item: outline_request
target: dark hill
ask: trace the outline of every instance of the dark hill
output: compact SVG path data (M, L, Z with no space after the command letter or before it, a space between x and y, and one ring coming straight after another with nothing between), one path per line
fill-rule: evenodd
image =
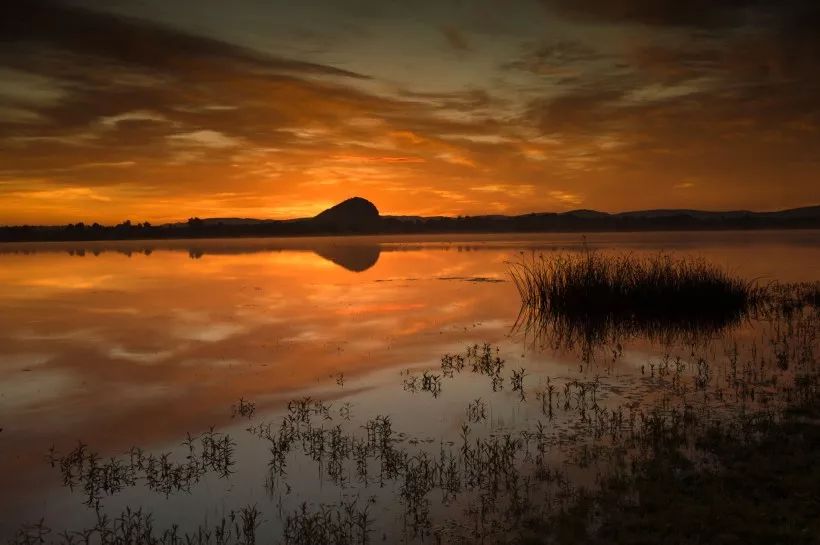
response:
M337 231L355 231L372 229L379 224L380 216L379 211L373 203L361 197L352 197L322 212L313 218L312 222L318 226Z
M0 242L25 241L69 241L147 239L312 236L331 235L469 233L649 231L656 230L695 230L820 229L820 206L768 212L740 211L708 211L664 209L626 212L612 214L590 210L578 210L560 213L534 213L515 216L492 215L448 217L382 216L372 202L360 197L352 197L310 218L283 220L257 220L246 218L193 218L183 223L159 225L126 222L113 226L74 224L62 226L0 226ZM353 255L346 250L332 248L321 250L332 260L353 270L363 269L375 262L377 255L366 253Z

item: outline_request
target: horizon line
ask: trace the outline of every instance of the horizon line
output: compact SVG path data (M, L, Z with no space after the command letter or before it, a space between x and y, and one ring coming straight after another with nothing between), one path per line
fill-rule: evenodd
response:
M440 214L434 215L404 214L385 214L379 211L379 218L411 218L415 217L424 219L445 218L453 219L466 218L497 217L506 217L510 218L530 215L549 214L561 215L582 212L593 212L612 216L632 213L653 212L691 212L717 214L724 213L745 213L756 214L779 213L805 209L820 208L820 203L801 206L762 210L738 209L720 209L716 210L693 208L653 208L624 210L615 212L611 212L589 208L579 208L560 211L536 211L513 214L497 213L488 213L463 215L459 214L453 215ZM114 225L122 225L129 222L133 225L138 225L147 223L154 227L170 226L180 224L184 224L193 219L198 219L203 221L226 220L242 220L264 222L277 222L300 221L315 219L316 215L290 218L269 218L245 216L221 216L205 217L193 215L185 219L170 220L155 224L148 220L134 221L127 218ZM105 228L112 225L95 221L89 222L79 220L74 222L51 224L0 224L0 228L21 227L62 227L81 224L86 226L99 225ZM326 210L353 199L359 198L375 204L362 197L352 197L337 203Z

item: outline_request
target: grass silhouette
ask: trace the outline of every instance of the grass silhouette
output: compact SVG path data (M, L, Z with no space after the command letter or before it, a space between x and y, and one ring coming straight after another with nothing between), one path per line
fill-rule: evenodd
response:
M768 289L732 276L717 266L697 258L678 258L662 253L646 257L627 254L607 255L589 249L577 254L536 255L524 256L518 261L509 263L509 273L522 300L522 308L516 325L541 340L568 347L579 345L586 351L612 340L640 335L667 342L698 335L712 335L737 324L765 300Z

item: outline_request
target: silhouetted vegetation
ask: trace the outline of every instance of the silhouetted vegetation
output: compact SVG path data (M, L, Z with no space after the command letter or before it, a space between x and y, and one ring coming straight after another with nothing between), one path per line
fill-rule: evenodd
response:
M202 219L194 216L185 222L153 226L148 222L132 223L129 219L115 226L78 223L61 226L0 226L0 242L21 241L75 241L200 238L312 236L325 235L542 232L583 232L685 230L774 229L820 229L820 206L775 212L706 212L685 210L633 212L614 214L583 210L560 213L537 213L514 216L404 217L380 216L375 206L363 199L353 198L325 211L315 217L289 220L265 220L234 218Z
M749 308L759 296L760 291L751 283L732 277L721 269L701 259L675 258L667 254L639 257L632 254L608 255L589 250L579 254L562 254L524 259L511 265L511 275L524 304L544 313L571 316L597 316L604 315L627 320L684 320L690 317L699 317L712 313L735 314Z
M187 492L207 474L212 473L222 478L228 478L233 473L235 443L230 437L211 430L197 437L188 435L183 443L185 450L184 460L175 460L172 452L165 452L158 455L147 453L135 447L130 450L127 457L105 460L82 442L66 454L59 454L53 447L48 456L49 463L61 471L63 486L83 492L86 505L97 508L104 497L116 494L127 488L143 483L150 490L161 493L167 496L175 492Z
M614 340L639 335L666 342L716 334L727 328L738 324L750 311L758 309L767 299L767 289L731 276L721 269L701 259L675 258L664 253L642 258L631 254L608 255L588 249L580 253L530 256L510 264L510 274L522 300L522 309L517 325L539 340L558 346L572 347L579 346L586 351Z
M114 518L96 510L96 522L93 526L73 531L67 530L57 533L47 526L43 520L20 528L10 543L16 545L42 545L48 543L64 545L85 545L93 543L103 545L256 545L256 532L259 526L261 513L253 506L245 506L220 518L219 522L210 526L201 526L191 532L182 532L177 524L167 529L159 530L155 528L153 515L140 509L134 510L127 508Z

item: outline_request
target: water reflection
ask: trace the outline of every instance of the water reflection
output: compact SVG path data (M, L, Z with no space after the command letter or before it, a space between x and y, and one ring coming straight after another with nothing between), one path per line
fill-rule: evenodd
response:
M371 268L377 263L380 253L380 247L374 244L370 245L362 244L354 245L335 244L331 243L326 245L319 245L313 249L316 254L348 270L355 272L362 272Z
M477 342L502 345L509 368L545 369L554 376L578 368L574 354L532 352L517 336L508 337L519 310L519 299L506 275L506 262L521 251L577 247L584 242L576 236L465 239L322 239L125 242L121 243L7 245L0 247L0 458L0 473L6 493L0 500L0 534L7 535L19 521L72 514L73 498L57 488L53 472L41 466L51 445L69 453L81 439L105 457L121 454L137 443L149 449L174 449L185 434L238 425L227 409L240 398L253 399L260 415L282 410L287 400L306 394L337 404L353 403L353 413L367 414L376 407L390 407L396 428L437 438L454 432L453 415L460 417L477 396L474 383L455 385L431 404L413 403L396 395L399 369L408 369L424 383L422 368ZM746 276L801 280L819 277L820 241L815 233L756 234L753 241L744 234L721 234L721 238L647 235L590 237L588 243L651 251L661 247L702 255ZM232 481L243 483L223 495L242 504L254 478L240 473ZM200 517L202 505L188 506L180 502L159 505L183 516ZM153 497L136 494L122 498L158 507ZM501 408L484 407L497 421ZM217 495L223 493L218 482L209 484ZM519 392L502 391L517 402ZM520 418L520 413L505 413L502 418ZM332 378L344 373L343 387ZM474 413L480 416L482 404L475 403Z
M374 266L378 261L381 250L380 244L370 240L362 239L306 238L295 239L255 239L234 241L218 240L151 241L121 242L96 242L41 244L13 244L0 246L0 254L21 255L33 255L41 253L58 253L63 252L72 257L99 256L104 253L111 252L131 257L137 255L150 256L156 251L185 251L191 259L200 259L207 255L237 255L257 253L284 252L310 252L352 272L362 272Z

